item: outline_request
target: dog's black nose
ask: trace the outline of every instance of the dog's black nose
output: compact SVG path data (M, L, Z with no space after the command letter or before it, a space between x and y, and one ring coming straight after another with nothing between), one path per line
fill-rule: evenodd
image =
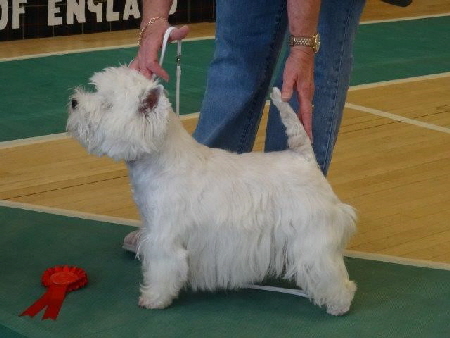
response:
M71 103L71 105L72 109L76 109L78 105L78 101L76 99L72 98Z

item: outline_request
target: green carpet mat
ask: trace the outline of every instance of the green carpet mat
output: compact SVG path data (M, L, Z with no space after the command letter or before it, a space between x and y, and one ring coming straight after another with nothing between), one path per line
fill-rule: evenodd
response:
M22 210L0 207L1 233L0 240L0 337L63 337L103 337L107 338L162 337L328 337L439 338L450 337L450 271L422 268L358 259L346 259L351 277L359 286L351 312L343 317L332 317L305 299L290 295L251 290L211 293L196 293L185 291L167 310L144 310L137 306L139 284L141 279L139 262L130 254L121 249L122 238L134 228L125 226ZM39 284L40 276L46 268L62 264L76 265L85 269L89 277L89 285L85 288L68 294L57 320L41 320L42 312L33 318L17 316L42 295L45 289ZM284 286L294 286L279 281Z
M0 135L0 141L10 140L64 132L67 118L66 105L74 87L81 86L88 87L88 80L94 72L99 71L106 67L128 64L135 56L137 48L121 48L115 49L44 57L6 62L0 63L0 127L2 131ZM204 90L207 68L213 52L214 40L203 40L186 43L183 50L182 84L181 107L183 113L190 113L198 111ZM168 46L164 67L169 73L171 79L175 79L175 60L176 44ZM171 101L174 102L175 88L175 81L171 81L165 86L169 92Z
M66 103L73 87L85 84L91 75L107 66L115 66L129 63L135 55L137 48L122 48L118 49L54 56L5 62L0 62L0 129L0 141L4 141L63 132L65 128L66 118ZM361 25L355 45L355 63L351 84L353 85L450 71L450 35L447 30L450 25L450 16L407 21ZM182 60L183 68L181 98L181 113L185 114L199 111L205 87L207 68L213 52L214 40L202 40L184 43ZM175 45L170 45L164 66L174 79L174 63ZM167 85L170 94L174 96L174 80Z
M355 61L352 74L351 85L370 83L446 72L450 71L450 36L448 32L450 25L450 16L417 20L361 25L358 32L355 45Z

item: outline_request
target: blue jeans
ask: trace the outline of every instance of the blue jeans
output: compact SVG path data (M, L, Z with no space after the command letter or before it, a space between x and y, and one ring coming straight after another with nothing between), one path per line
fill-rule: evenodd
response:
M210 147L221 148L240 153L252 150L271 80L274 76L278 58L285 60L287 53L282 57L281 49L286 42L287 25L286 0L216 0L216 46L214 56L208 71L207 85L197 127L193 135L197 141ZM315 87L313 121L313 146L317 160L324 174L327 173L342 116L351 71L353 43L365 0L322 0L319 24L319 31L322 42L321 48L315 59ZM266 133L265 151L283 150L287 148L287 138L277 110L271 105ZM275 74L275 85L281 88L284 61ZM298 99L295 94L290 103L296 111L299 106Z

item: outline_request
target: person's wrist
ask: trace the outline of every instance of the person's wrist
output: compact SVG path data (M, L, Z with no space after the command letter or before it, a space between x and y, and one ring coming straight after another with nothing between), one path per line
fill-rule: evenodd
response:
M144 20L141 24L141 28L139 33L138 42L138 46L140 46L143 39L150 27L151 26L157 25L161 22L163 23L167 22L167 18L163 16L155 16L151 18L146 22Z
M145 28L145 27L149 22L153 22L149 25L154 25L160 22L168 21L168 16L163 14L157 14L159 15L154 15L150 17L143 18L140 24L140 28L141 30Z
M312 48L312 49L316 54L319 50L320 46L320 37L319 33L317 33L311 36L296 36L291 34L289 38L289 45L292 47L296 47L303 46Z
M290 53L293 54L299 54L313 56L315 55L315 53L312 47L306 46L291 46L290 49Z

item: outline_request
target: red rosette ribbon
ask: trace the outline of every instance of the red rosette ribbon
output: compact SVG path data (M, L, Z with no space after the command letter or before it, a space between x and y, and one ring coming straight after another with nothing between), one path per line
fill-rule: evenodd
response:
M48 288L45 294L21 314L20 316L25 316L27 315L33 317L43 309L46 308L43 319L56 319L60 311L64 299L67 293L76 290L85 286L88 281L86 272L82 269L77 267L64 265L65 266L57 266L47 269L43 274L41 280L43 285Z

